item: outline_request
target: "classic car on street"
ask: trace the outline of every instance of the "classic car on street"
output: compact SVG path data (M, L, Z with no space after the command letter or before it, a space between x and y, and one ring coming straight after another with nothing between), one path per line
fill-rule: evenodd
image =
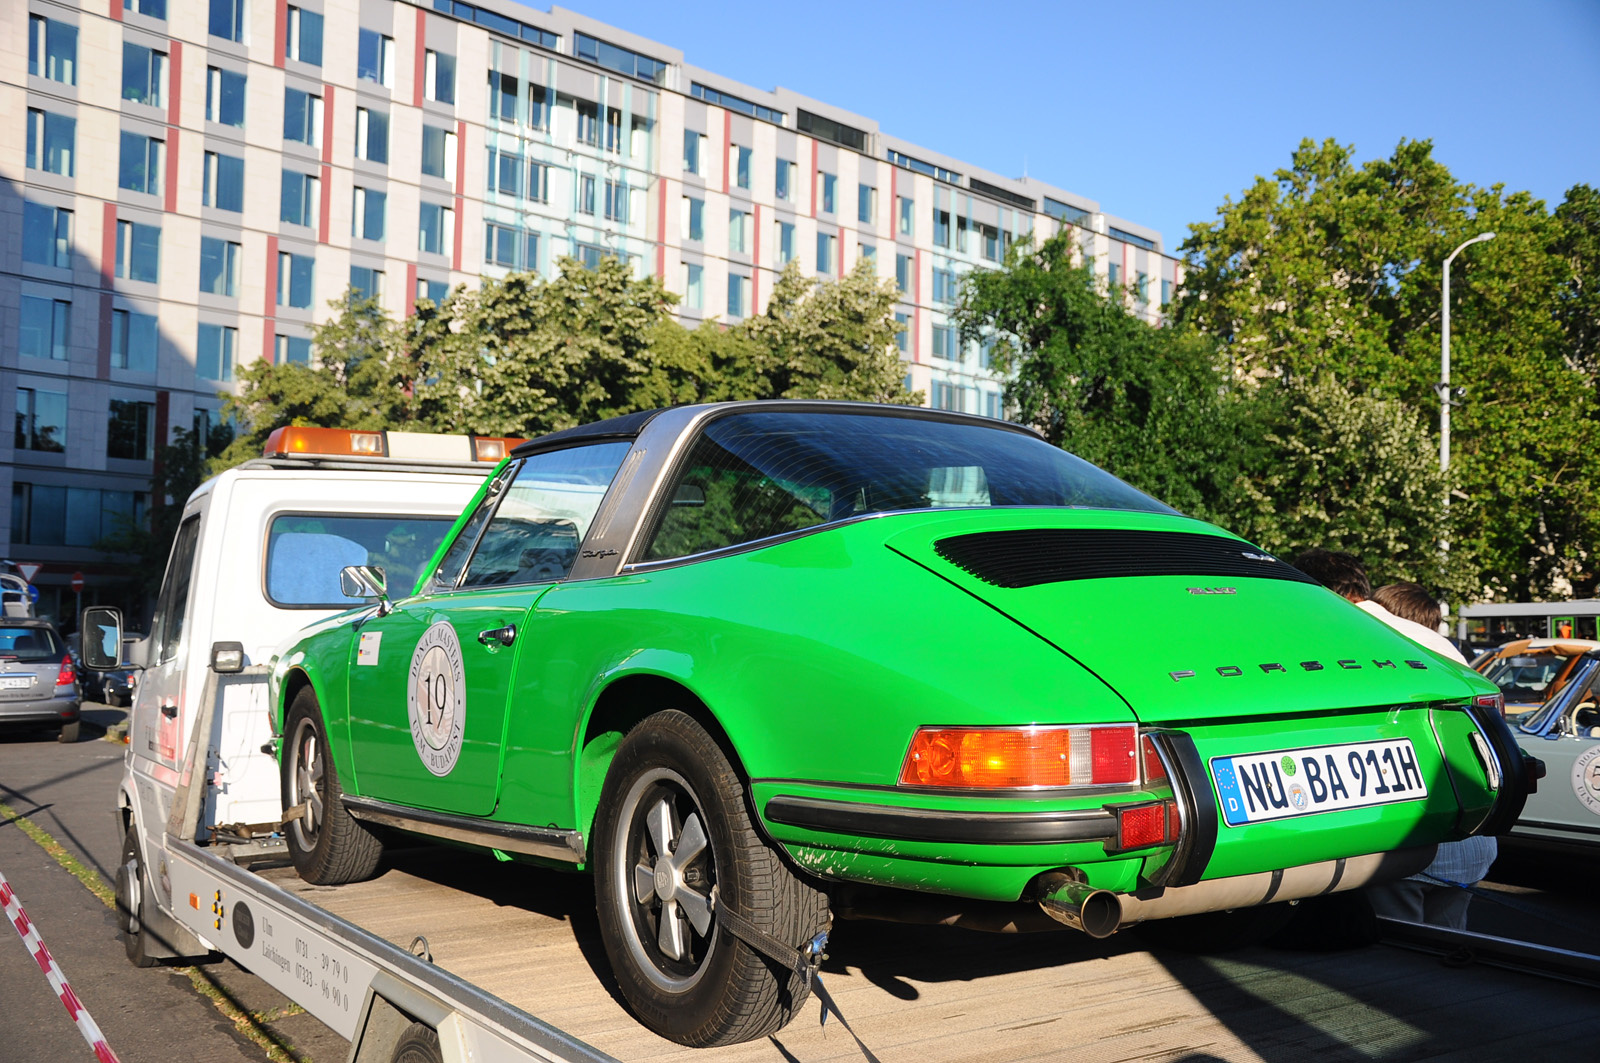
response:
M1504 839L1516 846L1591 857L1600 852L1600 706L1600 649L1579 656L1567 681L1541 708L1513 719L1517 742L1528 753L1546 764L1548 775L1536 794L1529 796L1524 812Z
M712 1045L762 1037L788 1022L810 991L803 960L830 927L830 897L880 889L910 910L930 896L1026 906L1097 937L1137 923L1308 897L1421 870L1438 841L1504 829L1519 813L1538 766L1517 751L1493 683L1416 645L1248 541L1187 517L1016 425L953 413L849 403L747 401L638 413L559 432L518 446L485 484L414 585L392 586L371 566L344 569L347 589L370 603L311 626L273 665L286 831L297 870L312 883L347 883L375 872L385 831L397 830L593 872L602 938L625 1001L648 1027L686 1045Z
M1506 714L1511 715L1537 708L1557 694L1574 672L1583 655L1600 647L1600 641L1575 639L1534 638L1516 640L1481 654L1472 660L1472 667L1500 689L1504 698Z

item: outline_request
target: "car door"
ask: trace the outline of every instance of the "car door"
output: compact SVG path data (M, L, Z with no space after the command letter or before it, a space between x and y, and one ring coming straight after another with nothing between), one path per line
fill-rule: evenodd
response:
M630 444L608 442L568 448L528 458L504 472L451 544L438 571L417 596L397 602L389 614L365 621L353 636L349 678L351 748L359 794L407 806L479 816L492 814L497 802L508 706L517 699L512 683L519 655L538 651L527 636L527 617L539 598L569 573L586 530Z
M190 652L186 636L203 514L194 512L183 520L176 535L158 599L151 632L146 667L141 676L131 713L130 745L136 756L152 760L169 774L164 777L175 782L182 755L183 711L195 709L184 704L185 666Z
M1600 847L1600 661L1591 655L1580 660L1579 668L1557 697L1535 718L1536 734L1518 733L1519 745L1545 763L1546 773L1513 830L1515 836Z

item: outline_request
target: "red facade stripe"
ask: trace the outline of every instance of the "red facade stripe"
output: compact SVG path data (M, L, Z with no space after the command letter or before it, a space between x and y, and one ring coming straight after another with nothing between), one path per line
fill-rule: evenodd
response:
M168 213L175 213L177 209L177 189L179 169L179 130L181 110L182 61L182 42L172 40L169 55L169 99L167 115L166 167L164 197L164 210Z
M264 331L261 359L270 364L275 361L275 319L269 316L264 321Z
M319 222L318 242L324 244L328 242L330 220L332 172L331 166L324 164L321 168Z
M731 112L724 110L724 162L723 185L722 190L725 195L729 192L730 184L730 173L733 163L733 147L731 135Z
M275 15L275 34L274 65L281 68L285 65L285 58L287 38L287 0L276 0Z
M323 87L324 99L324 114L321 161L326 164L332 162L332 153L334 122L334 105L335 87L330 84L324 83Z
M462 268L462 263L464 232L464 174L466 158L466 122L458 120L457 135L457 154L455 178L454 223L454 234L452 260L452 269L459 272Z
M757 203L754 207L754 229L752 253L753 258L751 280L752 284L751 307L751 315L759 314L761 255L760 255L762 227L761 218L761 205Z
M274 315L277 297L277 287L279 240L278 235L268 235L267 240L265 278L264 315L270 318Z
M658 236L656 252L656 276L665 283L666 224L667 199L667 183L665 178L658 178L659 197L658 220Z
M426 39L426 13L420 6L416 11L416 17L413 106L422 107L424 97Z

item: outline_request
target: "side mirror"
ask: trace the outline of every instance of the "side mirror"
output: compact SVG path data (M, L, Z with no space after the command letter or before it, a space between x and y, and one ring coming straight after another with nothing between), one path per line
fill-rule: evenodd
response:
M80 648L84 666L90 670L99 671L116 670L121 663L122 644L122 619L119 610L110 607L95 606L85 609L80 624Z
M376 598L378 605L378 616L385 616L392 608L386 594L386 576L383 568L376 566L345 566L340 573L340 583L341 593L348 597L368 600Z

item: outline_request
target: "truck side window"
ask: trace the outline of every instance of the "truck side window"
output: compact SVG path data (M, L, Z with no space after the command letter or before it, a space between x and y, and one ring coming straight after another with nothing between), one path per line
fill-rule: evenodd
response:
M196 516L188 519L180 526L158 600L152 634L153 645L156 651L153 663L161 663L171 660L176 654L183 636L197 544L200 519Z

